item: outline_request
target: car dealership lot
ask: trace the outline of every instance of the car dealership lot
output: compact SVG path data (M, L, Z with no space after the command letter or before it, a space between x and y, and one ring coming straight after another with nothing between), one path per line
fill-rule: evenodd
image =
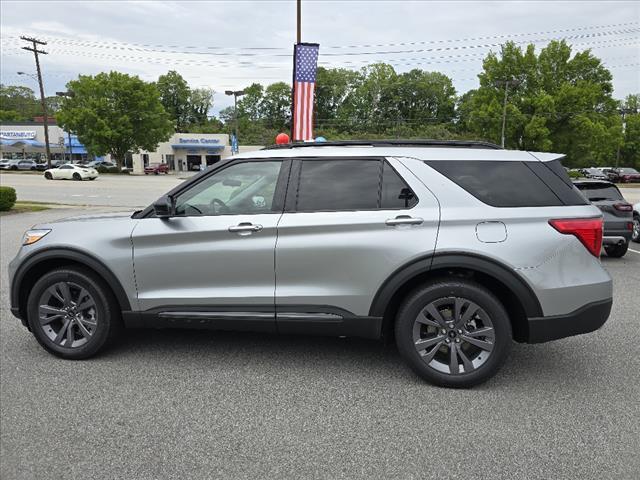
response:
M630 252L623 259L602 259L615 281L615 297L612 317L597 333L534 346L515 344L506 366L493 380L471 391L440 389L422 382L404 366L395 348L364 340L194 331L129 331L117 347L91 361L71 362L49 356L9 312L6 267L18 247L22 232L35 223L101 209L78 208L0 216L1 273L0 374L0 478L129 478L286 477L507 478L634 478L640 467L636 447L640 429L640 347L637 341L640 306L640 253ZM81 182L59 182L74 187Z

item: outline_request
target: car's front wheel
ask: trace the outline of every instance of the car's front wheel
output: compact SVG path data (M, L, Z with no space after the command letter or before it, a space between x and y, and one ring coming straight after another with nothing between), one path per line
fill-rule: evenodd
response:
M632 240L635 242L640 243L640 215L634 215L633 220Z
M44 175L45 179L50 180L52 179L52 174L49 172L45 172Z
M628 247L628 241L620 245L608 245L604 247L605 251L609 257L617 258L621 258L627 253Z
M475 282L459 279L442 279L426 285L413 292L402 304L396 318L395 331L396 342L400 353L414 371L423 378L436 385L450 387L470 387L485 381L494 376L506 359L512 340L511 326L508 315L500 301L489 291Z
M84 359L94 355L115 338L121 327L121 321L116 302L105 284L91 272L80 268L69 267L52 270L41 277L32 288L28 298L28 320L30 328L38 342L51 353L67 359Z

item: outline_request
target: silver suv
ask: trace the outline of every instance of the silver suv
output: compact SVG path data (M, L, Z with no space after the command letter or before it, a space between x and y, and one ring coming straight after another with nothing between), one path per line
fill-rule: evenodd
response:
M570 183L557 154L502 150L491 144L475 142L341 142L274 147L232 158L184 182L141 212L81 217L36 226L25 234L24 244L10 266L12 311L31 331L46 350L68 359L90 358L114 338L122 327L188 327L394 339L402 356L418 375L439 386L464 387L479 383L494 375L506 358L512 341L537 343L597 330L608 319L612 303L612 280L599 262L602 239L602 214Z

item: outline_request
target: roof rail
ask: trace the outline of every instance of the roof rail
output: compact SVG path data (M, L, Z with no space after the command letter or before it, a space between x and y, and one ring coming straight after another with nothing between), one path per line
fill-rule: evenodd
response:
M393 139L391 140L354 140L315 142L302 142L272 145L264 147L263 150L282 149L288 149L308 147L353 146L387 147L391 146L410 147L433 147L456 148L498 149L502 147L492 143L482 141L460 140L433 140L429 139L409 140L399 140Z

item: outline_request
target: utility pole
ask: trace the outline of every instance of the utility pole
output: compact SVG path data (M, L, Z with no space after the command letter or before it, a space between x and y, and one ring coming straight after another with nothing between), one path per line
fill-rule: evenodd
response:
M505 141L506 119L507 109L508 89L509 85L516 86L520 84L520 81L516 80L507 80L503 81L494 82L496 86L500 86L504 83L504 92L503 113L502 118L501 141L501 146L504 150L505 146Z
M48 115L41 72L38 54L46 55L48 53L42 50L38 50L37 45L46 45L46 43L30 37L20 36L21 39L32 44L32 47L22 47L22 49L33 52L34 54L40 93L43 116L43 121L45 137L45 145L47 160L47 165L50 170L51 167L51 157L49 141L48 122Z
M297 44L301 43L301 0L297 0Z
M626 108L621 108L619 111L620 114L622 119L622 124L623 142L626 130L626 114L635 113L634 110ZM616 168L620 167L619 166L620 152L620 144L618 144L616 158Z
M71 133L70 130L67 130L68 141L69 147L69 163L73 163L73 159L72 157L73 153L71 137ZM56 96L63 97L73 97L76 95L71 91L66 91L64 92L56 92Z

